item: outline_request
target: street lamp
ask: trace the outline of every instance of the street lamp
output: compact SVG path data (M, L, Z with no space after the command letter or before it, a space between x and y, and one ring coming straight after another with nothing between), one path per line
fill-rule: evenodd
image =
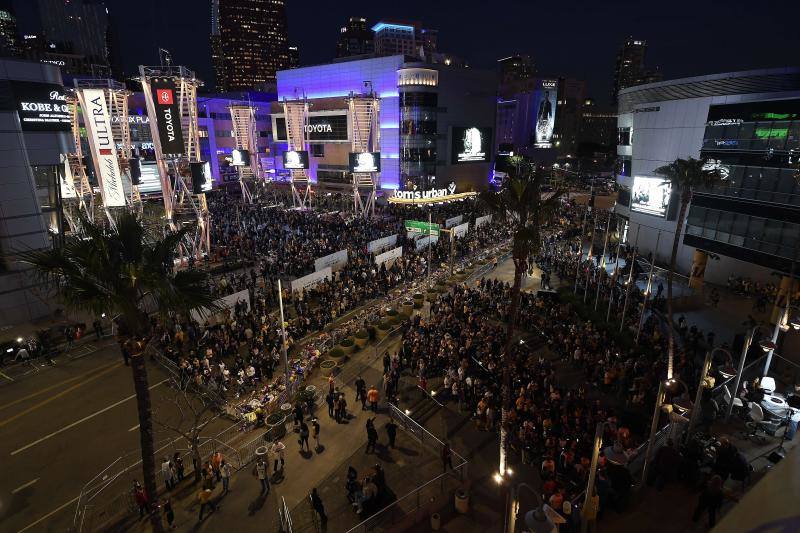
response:
M520 489L525 489L533 495L537 503L535 508L525 513L523 518L525 525L530 532L535 533L551 533L556 526L544 510L544 503L538 492L532 487L526 483L520 483L515 487L511 487L510 494L511 499L510 508L511 513L508 521L506 531L510 533L516 530L516 521L519 517L520 508L520 500L519 495Z

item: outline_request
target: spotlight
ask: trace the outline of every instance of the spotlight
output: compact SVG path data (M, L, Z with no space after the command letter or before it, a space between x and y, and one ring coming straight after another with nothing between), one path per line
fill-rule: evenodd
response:
M776 345L773 341L769 340L762 340L759 344L764 352L774 351L776 349Z
M22 337L18 337L17 340L18 343L22 343L23 342L23 338Z
M498 484L501 484L503 479L502 475L498 472L496 473L495 473L493 477L494 481Z

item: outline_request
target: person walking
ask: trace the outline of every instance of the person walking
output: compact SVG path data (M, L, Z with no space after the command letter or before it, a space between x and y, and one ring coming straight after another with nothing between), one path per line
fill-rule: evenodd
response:
M311 422L312 422L312 435L315 441L315 451L319 451L321 447L320 440L320 426L319 421L314 417Z
M445 441L442 448L441 456L443 468L443 472L446 472L448 467L453 471L452 458L452 451L449 444L449 441Z
M173 463L175 467L177 482L183 481L185 472L184 465L182 459L179 454L179 452L175 452L173 456Z
M173 475L172 466L167 456L162 459L161 469L167 491L172 490L173 486Z
M329 416L330 418L334 418L334 410L335 400L333 392L329 392L326 396L326 402L328 406L328 410Z
M308 441L309 437L309 428L305 421L300 421L300 427L299 431L300 435L299 442L301 451L305 450L310 452L310 449Z
M223 486L223 493L226 494L229 492L229 488L230 478L232 474L232 466L223 459L220 465L220 474Z
M397 433L397 426L393 419L390 419L388 423L386 424L385 428L387 433L388 439L388 446L393 449L395 448L395 441Z
M375 447L378 437L377 431L374 426L375 417L368 419L366 423L366 427L368 442L365 453L375 452Z
M355 380L356 394L355 401L357 402L360 400L362 404L362 410L365 410L366 396L366 387L365 380L359 375L356 381Z
M723 486L723 478L719 475L714 475L709 480L706 487L700 494L698 498L698 503L692 517L692 522L697 522L704 512L708 511L709 523L709 528L715 528L717 514L726 498L736 500L736 498L726 492Z
M304 413L302 404L299 399L294 406L294 426L296 430L299 425L302 425L304 418Z
M144 516L146 511L149 514L151 511L148 494L138 481L134 480L133 485L134 498L139 508L140 518Z
M379 393L376 387L373 385L369 390L367 394L367 398L370 404L371 409L375 414L377 411L377 407L379 399Z
M273 474L277 474L278 470L278 464L280 461L280 470L283 474L285 459L285 445L281 441L277 441L273 444L272 449L273 453L275 453L274 467Z
M165 498L162 503L162 510L165 518L167 522L169 529L175 529L174 521L175 515L169 498Z
M261 487L261 494L269 495L270 487L268 472L268 466L266 462L263 457L259 457L255 466L254 470L254 474L258 479L260 483ZM277 466L277 460L276 463Z
M322 523L326 524L328 519L325 513L323 502L319 496L316 488L313 488L311 492L310 497L312 507L318 514Z
M212 499L212 490L208 488L202 488L198 493L198 500L200 504L199 521L203 521L203 515L206 508L209 507L212 511L216 511L216 506Z

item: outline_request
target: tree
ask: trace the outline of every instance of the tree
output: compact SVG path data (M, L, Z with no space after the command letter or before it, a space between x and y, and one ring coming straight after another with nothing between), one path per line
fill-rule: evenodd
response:
M152 501L157 495L151 405L144 354L152 348L153 334L149 313L154 312L163 317L173 313L185 313L198 308L216 309L207 281L207 274L193 269L174 272L173 259L189 227L160 237L150 234L134 214L124 213L117 218L114 228L106 228L85 218L81 220L82 235L70 235L60 248L27 251L16 254L18 260L31 265L46 289L54 292L68 309L100 316L103 312L116 317L118 343L131 353L131 367L138 412L144 486ZM153 531L162 531L160 517L151 515Z
M662 166L655 169L654 173L665 178L664 185L670 185L672 191L677 191L680 195L680 206L671 254L667 290L668 338L668 360L667 379L673 379L674 341L673 302L673 279L676 266L677 254L687 209L694 192L698 188L712 186L721 176L719 166L705 159L690 158L686 159L677 159L668 165Z
M498 192L488 191L480 194L479 199L498 220L512 225L512 257L515 269L511 297L511 304L507 326L507 337L503 355L501 429L499 471L500 475L505 475L507 468L507 435L508 413L513 407L511 370L514 363L512 356L512 344L514 331L518 317L522 278L527 269L529 258L538 253L541 243L540 230L541 224L556 206L566 189L559 186L546 198L542 198L542 191L546 176L544 170L535 164L521 157L513 157L510 161L508 178Z

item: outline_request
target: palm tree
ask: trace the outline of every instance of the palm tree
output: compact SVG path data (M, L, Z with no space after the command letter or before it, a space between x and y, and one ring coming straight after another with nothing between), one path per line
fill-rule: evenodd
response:
M502 477L507 470L507 438L508 412L513 408L511 367L514 363L512 356L512 342L519 309L522 278L527 269L529 258L538 253L541 244L540 229L541 223L557 204L565 189L559 187L546 199L542 197L542 187L546 177L545 172L534 163L520 157L513 157L510 161L509 177L498 192L482 192L478 198L492 213L497 219L512 225L512 257L515 269L511 297L511 306L507 326L507 339L503 358L501 428L499 472Z
M654 173L665 178L664 185L669 184L672 191L678 191L680 195L680 207L674 236L668 275L667 297L668 331L668 360L667 379L672 379L673 375L674 345L673 300L672 287L678 249L688 206L696 189L712 186L721 176L718 165L712 164L706 159L691 158L685 159L680 158L669 164L655 169Z
M126 213L118 217L115 228L105 228L87 219L81 221L82 235L71 235L60 248L28 251L17 254L17 260L31 264L46 289L54 292L68 309L100 316L103 312L117 317L117 341L131 352L131 366L138 412L144 486L151 499L156 497L155 465L152 414L147 372L144 359L145 352L152 348L153 333L149 312L165 316L172 313L185 313L198 308L216 309L204 272L192 269L173 272L173 259L188 228L159 238L148 233L134 214ZM162 531L160 517L151 514L153 531Z

